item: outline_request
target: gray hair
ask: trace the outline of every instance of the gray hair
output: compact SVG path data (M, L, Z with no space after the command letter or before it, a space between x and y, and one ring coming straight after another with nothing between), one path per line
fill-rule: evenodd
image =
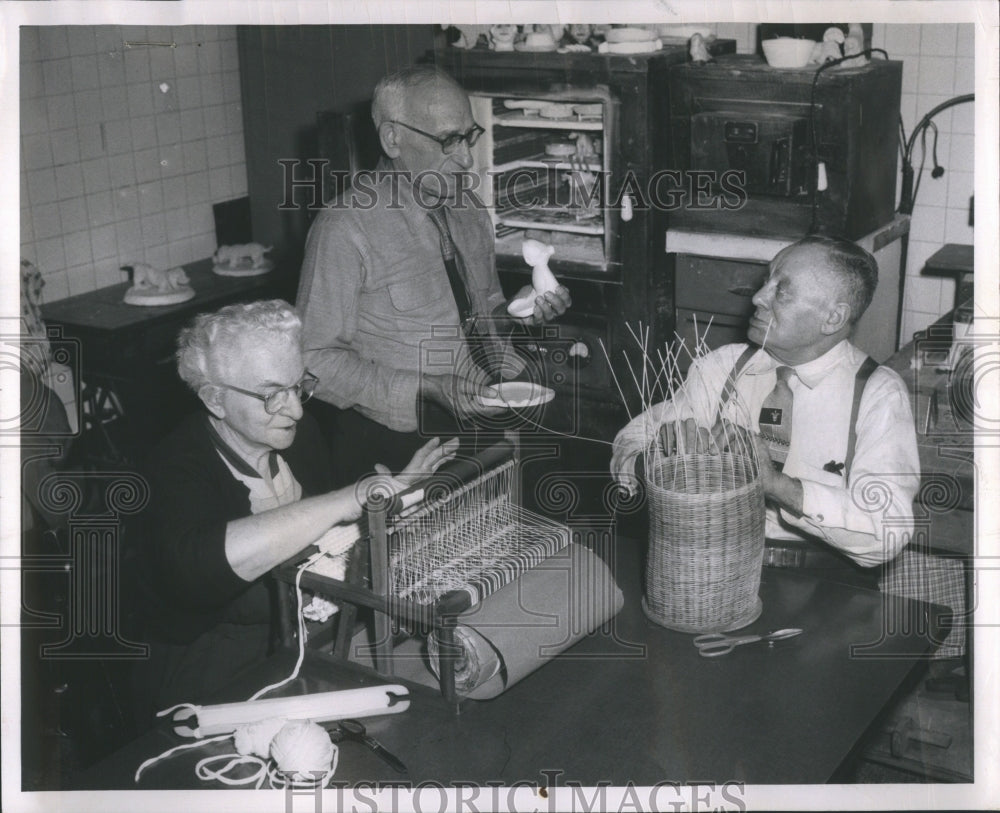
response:
M200 314L179 333L176 356L179 376L196 393L204 386L211 383L209 367L214 355L221 350L230 348L250 334L281 336L296 343L300 342L302 323L294 309L285 300L275 299L226 306L213 313Z
M372 117L376 128L386 121L396 120L405 115L407 97L414 92L443 83L462 90L458 82L449 75L433 65L419 65L409 67L383 77L375 87L372 102Z
M878 283L878 265L873 255L856 244L845 239L818 235L809 235L783 250L787 251L797 247L815 247L824 251L827 262L827 269L834 273L840 290L851 310L850 320L852 324L857 322L870 304Z

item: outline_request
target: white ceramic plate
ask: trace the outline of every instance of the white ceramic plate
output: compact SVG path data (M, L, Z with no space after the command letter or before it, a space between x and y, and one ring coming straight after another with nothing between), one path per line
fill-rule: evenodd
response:
M492 386L498 393L497 397L478 398L479 403L484 406L489 406L517 408L527 408L547 403L553 399L555 395L554 390L532 382L518 381L506 381Z

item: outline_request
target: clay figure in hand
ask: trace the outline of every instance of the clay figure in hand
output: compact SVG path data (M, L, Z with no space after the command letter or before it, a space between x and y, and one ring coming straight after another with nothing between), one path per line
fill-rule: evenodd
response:
M527 239L522 242L522 255L527 263L532 267L532 288L527 294L513 299L508 306L508 311L512 316L523 318L531 316L533 311L535 298L543 295L547 292L556 290L559 286L559 282L548 267L548 261L554 252L554 246L533 239Z

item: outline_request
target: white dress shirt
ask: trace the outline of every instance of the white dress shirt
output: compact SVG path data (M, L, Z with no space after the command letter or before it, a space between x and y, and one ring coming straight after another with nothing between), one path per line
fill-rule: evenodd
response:
M858 413L856 451L849 473L831 471L846 458L856 373L866 355L845 340L817 359L795 367L790 383L794 398L792 437L783 473L801 481L803 490L802 517L768 504L766 536L777 539L807 539L815 536L833 546L862 566L872 566L892 559L909 541L913 525L912 501L919 487L920 475L915 430L907 389L899 375L885 367L878 367L868 379ZM686 380L671 402L659 403L631 421L615 440L615 447L636 457L655 437L662 422L692 416L699 425L708 428L716 422L723 385L747 344L732 344L709 353L693 363ZM724 418L755 431L761 406L775 385L778 362L761 349L750 358L737 380L734 395L721 411Z

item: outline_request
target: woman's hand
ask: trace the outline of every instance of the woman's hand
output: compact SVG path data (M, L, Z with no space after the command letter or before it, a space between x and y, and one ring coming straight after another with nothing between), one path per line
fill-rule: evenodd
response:
M379 476L393 482L399 486L391 489L395 493L432 474L443 464L453 458L459 446L459 438L453 438L442 444L439 438L435 437L422 446L414 455L405 468L395 476L387 467L381 464L376 464L375 469Z

